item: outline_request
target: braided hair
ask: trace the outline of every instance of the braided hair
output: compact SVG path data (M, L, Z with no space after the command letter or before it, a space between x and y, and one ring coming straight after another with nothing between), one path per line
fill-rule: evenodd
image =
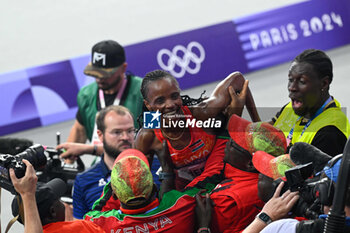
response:
M141 88L140 90L142 95L145 100L147 100L148 91L148 87L150 83L167 78L172 79L177 86L180 90L178 81L169 73L163 70L155 70L146 74L142 81ZM191 97L187 95L183 95L181 96L182 102L184 106L192 106L197 104L201 102L207 98L201 97L205 94L204 90L200 97L196 99ZM143 113L142 114L138 116L137 121L140 129L142 127L143 117ZM143 112L147 111L148 111L147 107L143 103Z
M324 52L320 50L314 49L309 49L305 50L300 54L292 61L300 63L304 62L312 65L315 71L318 75L318 78L321 79L324 77L328 76L329 77L329 81L331 84L333 77L333 67L332 62L327 54Z

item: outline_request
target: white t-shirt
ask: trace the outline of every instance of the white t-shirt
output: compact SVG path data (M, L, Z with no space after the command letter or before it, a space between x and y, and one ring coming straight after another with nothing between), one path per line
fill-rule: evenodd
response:
M298 220L289 218L287 219L283 219L273 222L264 228L260 233L295 233L296 231L296 227L299 222Z

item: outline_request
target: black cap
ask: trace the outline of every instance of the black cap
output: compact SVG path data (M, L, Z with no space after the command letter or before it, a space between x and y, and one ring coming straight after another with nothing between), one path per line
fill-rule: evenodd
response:
M57 178L56 178L46 183L38 183L37 185L36 196L36 200L39 213L41 219L46 216L50 208L54 202L64 195L67 189L66 183L61 179ZM19 213L19 208L16 196L15 197L12 202L12 212L13 216L17 216ZM19 216L18 221L23 224L21 216Z
M125 54L124 49L118 42L111 40L106 40L98 43L93 46L92 51L91 58L91 62L85 67L84 74L95 77L99 78L108 77L108 74L112 73L114 70L125 62Z

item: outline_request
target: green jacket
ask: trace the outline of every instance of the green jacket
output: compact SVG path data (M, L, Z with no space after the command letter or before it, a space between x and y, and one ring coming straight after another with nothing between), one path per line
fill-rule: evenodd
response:
M83 126L85 127L87 138L91 141L95 123L95 119L97 111L97 105L98 87L95 81L92 83L83 87L79 92L77 98L78 105L80 114L82 118L83 122ZM143 103L143 99L140 91L142 80L141 78L134 76L127 76L128 82L120 103L120 105L127 107L132 113L134 118L134 124L138 129L137 118L142 112Z

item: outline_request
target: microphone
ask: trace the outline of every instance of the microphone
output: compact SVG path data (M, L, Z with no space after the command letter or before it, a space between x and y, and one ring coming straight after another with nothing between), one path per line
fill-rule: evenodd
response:
M320 172L332 157L325 153L321 151L321 150L314 146L303 142L296 142L291 148L289 153L291 159L294 163L298 165L305 164L312 162L314 167L314 174Z
M33 142L30 140L22 138L13 138L10 137L6 138L0 138L0 153L3 154L8 154L15 155L21 152L22 152L28 148L33 145Z

